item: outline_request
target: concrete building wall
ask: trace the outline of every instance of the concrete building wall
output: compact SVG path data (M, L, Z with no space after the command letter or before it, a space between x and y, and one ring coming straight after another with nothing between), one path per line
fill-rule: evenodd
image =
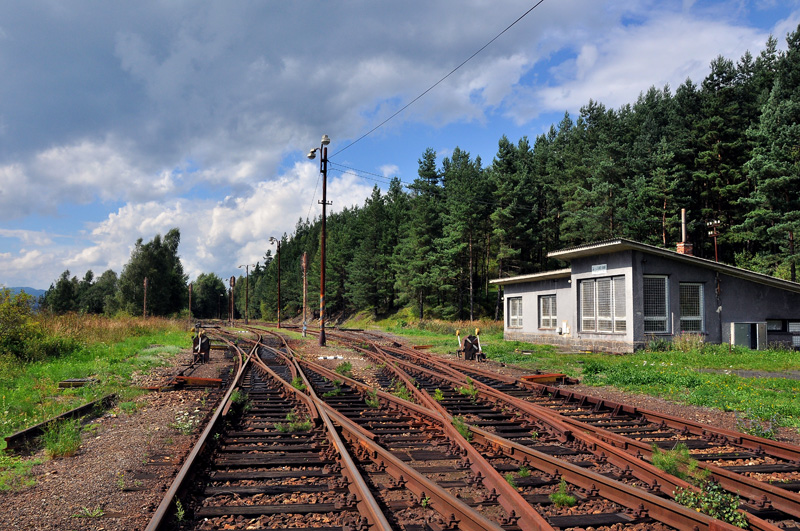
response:
M796 342L800 340L789 332L788 323L795 320L800 327L800 294L714 271L699 264L688 263L637 250L629 250L574 259L571 264L572 268L571 278L552 279L515 284L504 285L506 304L505 339L557 345L577 350L631 352L644 346L654 338L670 339L681 333L680 283L696 283L702 285L703 303L703 337L707 343L729 343L731 336L731 323L763 323L769 320L782 320L783 330L767 332L767 341ZM618 276L625 277L626 332L622 333L585 332L580 329L579 287L581 280ZM667 331L663 333L645 333L644 318L643 280L646 275L664 276L667 280L668 304ZM539 295L557 295L559 333L554 330L539 329ZM511 329L508 325L508 299L517 296L523 299L523 327Z

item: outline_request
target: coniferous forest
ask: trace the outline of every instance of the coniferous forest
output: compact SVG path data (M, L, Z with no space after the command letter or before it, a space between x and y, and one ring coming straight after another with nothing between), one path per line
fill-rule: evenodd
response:
M707 76L700 83L688 79L678 87L650 87L636 101L612 110L590 99L575 117L567 114L545 134L532 138L500 138L495 158L488 164L459 147L438 164L436 153L429 149L420 155L417 179L406 185L395 178L383 193L377 186L363 205L327 216L327 312L368 311L381 316L409 307L416 316L455 319L500 318L502 309L498 290L488 284L490 279L563 267L546 256L552 250L617 237L674 249L681 236L680 209L688 210L688 237L697 256L714 259L714 243L706 223L717 220L719 261L794 281L798 255L794 237L800 227L800 28L787 36L787 49L780 50L774 37L756 58L748 52L737 60L720 56L711 62ZM319 220L300 220L291 235L284 235L280 247L282 316L294 317L302 310L302 254L308 254L308 306L319 309ZM249 275L249 317L276 318L278 263L270 249ZM193 309L198 317L216 316L226 284L211 272L195 281ZM237 318L244 315L245 275L236 281L235 299Z

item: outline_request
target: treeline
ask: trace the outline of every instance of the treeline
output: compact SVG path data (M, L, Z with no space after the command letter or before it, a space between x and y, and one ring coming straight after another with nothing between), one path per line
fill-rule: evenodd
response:
M142 315L145 308L145 279L147 279L146 306L148 315L174 315L186 310L188 294L186 289L188 278L184 273L178 254L180 231L174 227L163 238L157 234L152 241L145 243L139 237L128 261L119 276L112 270L108 270L96 279L90 269L81 280L74 276L70 278L70 270L64 271L39 300L42 309L56 313L74 312L112 315L121 312L132 315Z
M408 186L394 178L384 194L376 187L363 206L347 209L328 217L326 304L329 312L370 311L381 316L408 307L418 316L463 319L501 316L500 294L488 284L491 278L536 272L564 265L546 258L548 251L619 236L671 248L680 240L680 209L685 208L689 216L688 238L698 256L714 259L714 246L707 223L719 220L718 248L720 261L794 280L797 255L793 238L800 224L800 28L787 36L787 50L781 53L772 37L757 58L746 52L737 62L720 56L710 63L710 72L699 85L688 79L676 89L651 87L634 102L613 110L590 100L575 119L569 115L533 140L500 138L496 155L489 166L458 147L438 165L435 151L428 149L419 160L418 177ZM292 235L283 235L280 248L282 315L297 316L302 308L302 254L308 253L308 299L315 316L319 305L319 221L299 220ZM240 275L234 291L237 318L243 317L247 283L250 318L276 319L278 263L271 251L250 272L248 282ZM212 273L199 277L194 285L193 313L202 318L227 313L226 282Z

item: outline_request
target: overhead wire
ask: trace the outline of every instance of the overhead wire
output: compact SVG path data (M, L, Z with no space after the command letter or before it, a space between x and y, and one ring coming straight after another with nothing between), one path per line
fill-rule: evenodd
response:
M544 2L544 0L540 0L479 49L444 76L417 96L412 100L390 116L355 140L330 156L334 157L351 147L373 133L394 118L400 114L427 94L461 68L479 54L510 29L524 18L531 12Z
M417 96L397 111L377 125L332 155L328 157L329 164L332 164L330 159L343 152L370 135L414 104L474 58L544 2L544 0L538 0L536 3L490 40L440 79ZM307 218L310 213L316 197L316 190L320 182L318 182L308 211ZM378 174L367 172L362 172L377 176ZM406 187L409 184L404 183ZM384 176L379 176L384 179Z

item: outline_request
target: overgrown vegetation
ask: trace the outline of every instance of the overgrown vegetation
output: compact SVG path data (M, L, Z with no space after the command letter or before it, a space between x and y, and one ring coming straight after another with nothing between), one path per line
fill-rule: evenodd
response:
M740 500L738 496L728 493L718 484L712 481L703 481L697 485L699 490L677 488L675 492L675 502L741 528L747 528L748 524L745 514L739 511Z
M46 427L41 438L47 456L51 458L70 457L74 455L80 447L81 441L81 428L79 419L72 419L55 422Z
M0 451L0 492L5 491L17 491L31 486L35 484L35 480L30 472L34 465L41 464L41 460L37 459L24 458L8 455L4 452Z
M30 317L41 332L48 336L61 338L76 348L60 351L58 355L34 362L25 362L11 352L0 353L0 434L7 435L48 419L73 408L112 393L117 393L119 402L124 405L142 392L129 386L133 375L165 363L183 347L189 346L189 337L185 331L186 323L158 318L113 318L68 314L63 316L49 316L46 320L37 315ZM92 377L97 382L79 388L59 389L58 382L66 379Z
M346 361L339 364L334 370L336 373L346 377L352 377L352 365L350 361Z
M452 423L458 432L469 442L472 440L472 433L469 426L463 416L454 416Z
M377 390L373 389L368 391L365 398L365 403L368 407L375 408L380 408L380 402L377 395Z
M311 419L306 416L302 417L294 410L287 414L285 423L275 423L275 428L282 433L295 432L303 432L311 430L313 426Z
M576 503L576 498L569 494L567 483L563 478L561 480L557 491L550 494L549 498L552 503L558 507L573 507Z
M709 479L709 472L699 467L699 462L691 457L689 450L685 444L680 443L670 450L662 450L654 443L651 460L653 465L669 474L681 478L697 488L677 488L675 492L675 501L690 508L739 527L746 528L748 524L745 515L738 511L740 501L738 496L728 493L717 484Z

